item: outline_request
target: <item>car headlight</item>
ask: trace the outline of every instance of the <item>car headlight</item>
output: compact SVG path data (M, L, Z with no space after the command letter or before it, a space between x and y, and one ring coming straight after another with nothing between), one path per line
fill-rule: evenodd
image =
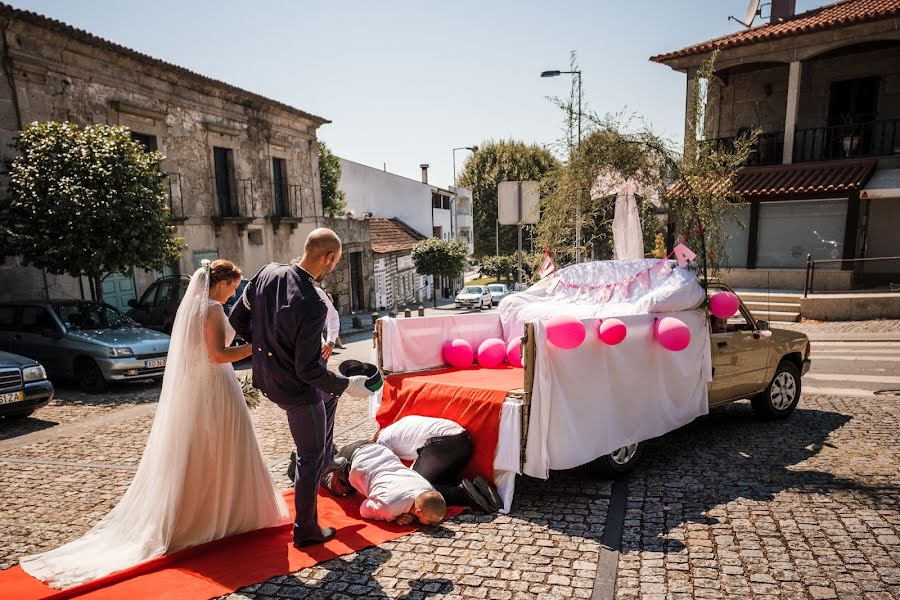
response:
M46 372L43 366L39 365L34 366L23 368L23 381L26 383L48 379L47 378Z
M132 349L125 347L121 347L119 348L108 348L108 353L109 357L113 358L132 357L134 356Z

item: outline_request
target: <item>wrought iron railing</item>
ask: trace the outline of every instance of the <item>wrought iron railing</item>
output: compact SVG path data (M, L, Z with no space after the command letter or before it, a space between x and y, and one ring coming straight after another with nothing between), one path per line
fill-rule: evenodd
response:
M900 292L900 257L813 260L808 254L807 260L804 296L821 293L876 292Z
M758 137L752 151L743 166L761 166L781 164L783 159L784 137L784 131L764 133ZM711 145L714 149L729 152L734 150L734 146L737 136L730 136L705 140L700 143Z
M240 179L230 180L228 190L220 190L215 177L211 177L212 191L215 209L215 216L219 218L252 218L256 215L254 209L255 187L254 179Z
M796 130L794 146L794 162L804 162L863 157L886 156L900 154L900 118L890 120L877 120L861 123L800 129Z

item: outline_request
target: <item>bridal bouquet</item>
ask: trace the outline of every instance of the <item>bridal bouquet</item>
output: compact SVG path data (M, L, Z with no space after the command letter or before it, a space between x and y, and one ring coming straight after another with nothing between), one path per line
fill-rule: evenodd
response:
M244 398L248 408L252 409L257 407L261 401L262 395L259 389L255 388L252 383L252 375L245 374L238 377L238 378Z

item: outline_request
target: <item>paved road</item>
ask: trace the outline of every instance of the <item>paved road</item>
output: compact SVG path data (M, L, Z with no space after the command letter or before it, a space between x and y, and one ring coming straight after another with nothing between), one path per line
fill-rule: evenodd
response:
M812 368L803 381L807 394L825 394L869 397L880 393L900 395L900 341L876 341L872 342L856 341L812 341Z
M813 343L814 366L798 411L786 422L762 422L754 419L746 401L716 412L649 444L642 464L631 477L617 484L594 477L588 469L554 473L548 482L521 478L512 514L506 516L463 515L442 525L296 573L262 582L231 595L231 599L322 598L576 598L611 597L659 600L670 598L900 598L900 405L895 397L850 395L892 386L898 371L899 344ZM158 385L117 386L109 395L89 396L61 386L58 401L24 421L0 424L0 569L15 564L20 556L54 547L83 533L115 504L133 475L153 419ZM287 488L283 462L291 443L282 412L267 402L251 413L262 449L279 487ZM339 443L371 434L365 403L343 398L336 425ZM358 339L333 357L332 365L349 358L369 360L371 339ZM598 564L605 584L597 586Z

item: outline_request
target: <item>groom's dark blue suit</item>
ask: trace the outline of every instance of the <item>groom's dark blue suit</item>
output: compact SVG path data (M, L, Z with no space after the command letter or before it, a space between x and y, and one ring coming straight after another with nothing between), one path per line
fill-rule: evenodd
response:
M247 284L243 297L236 302L230 316L230 321L236 332L253 345L252 364L254 385L286 412L291 433L297 447L297 466L295 480L295 499L296 517L294 525L294 540L314 538L320 535L316 506L316 499L323 468L333 461L333 428L337 399L347 387L350 380L327 370L325 361L322 357L321 337L328 309L314 289L312 276L298 266L271 264L266 266Z

